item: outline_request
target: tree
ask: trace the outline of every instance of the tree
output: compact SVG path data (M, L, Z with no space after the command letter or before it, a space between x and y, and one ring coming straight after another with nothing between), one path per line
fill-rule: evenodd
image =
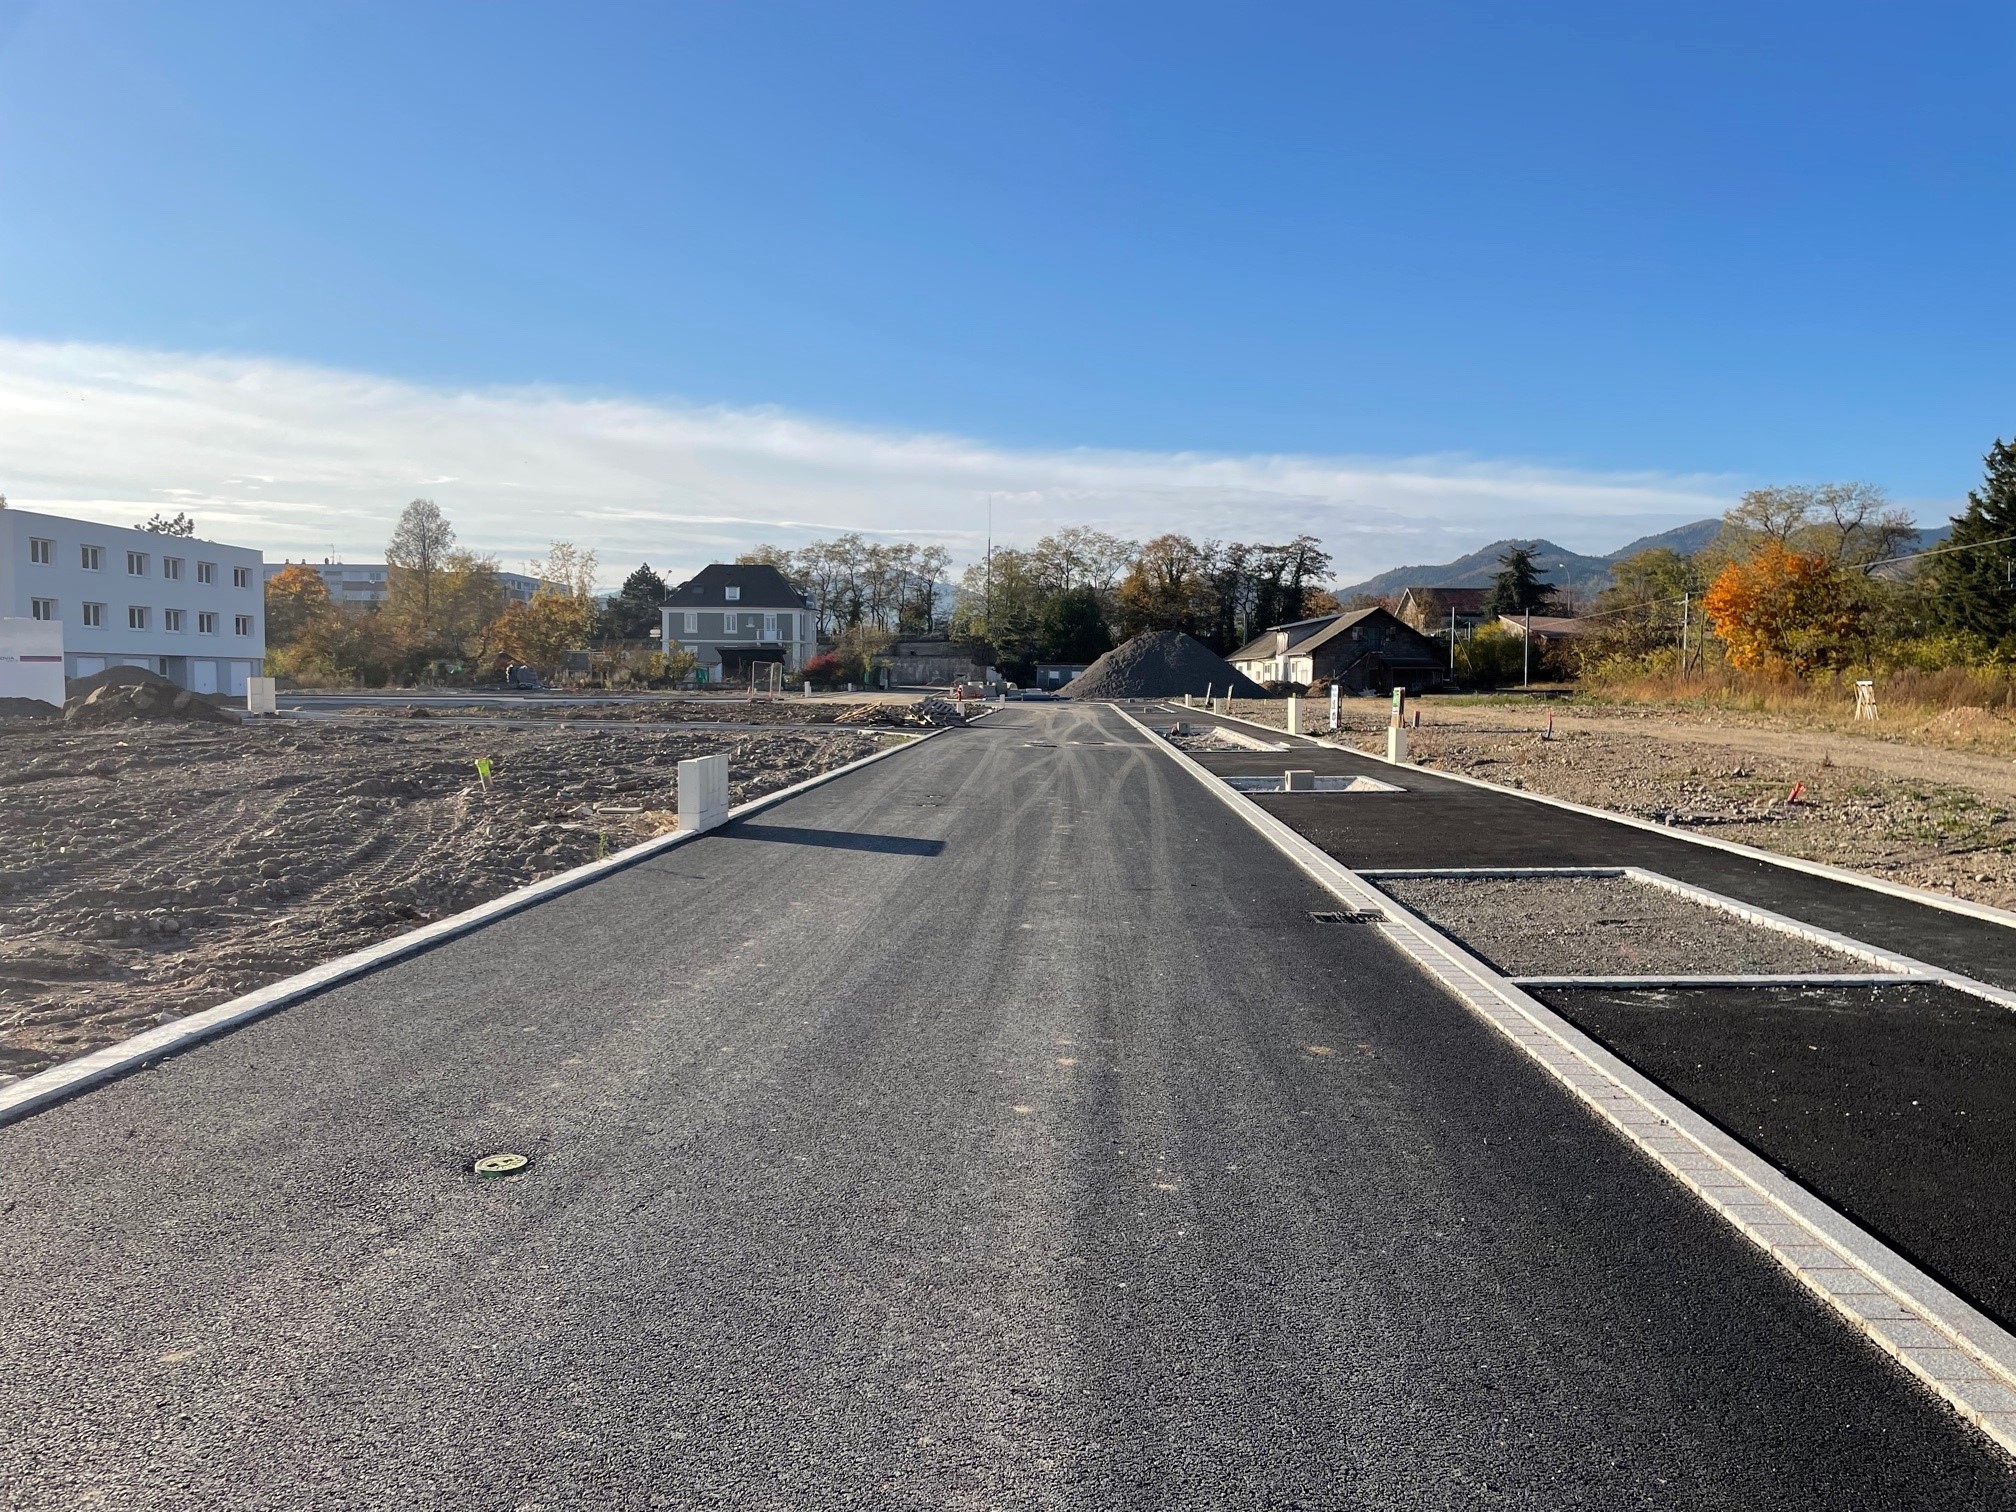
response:
M434 630L434 598L447 557L456 539L454 530L437 505L431 500L415 499L406 506L387 545L388 596L396 616L410 619L424 637Z
M1747 562L1730 563L1717 577L1704 596L1704 609L1733 666L1780 675L1796 675L1843 660L1861 631L1863 604L1847 569L1817 553L1797 552L1773 540Z
M308 564L288 564L264 584L264 599L267 643L276 648L309 642L327 628L335 612L326 583L320 574Z
M1201 630L1209 634L1217 598L1211 579L1215 550L1172 532L1143 543L1118 586L1117 594L1124 632L1130 636L1145 631L1175 629L1195 635Z
M1070 663L1090 662L1112 648L1113 642L1096 594L1088 585L1052 595L1043 607L1039 640L1042 659Z
M661 608L668 594L666 582L647 564L642 565L629 575L603 612L601 632L605 637L621 640L643 640L661 624Z
M588 601L592 599L598 567L597 553L591 549L586 551L566 540L551 541L546 558L527 563L528 573L539 580L538 594Z
M1793 485L1751 490L1724 517L1722 529L1708 551L1717 562L1743 561L1774 545L1785 550L1818 556L1840 565L1862 567L1895 555L1899 546L1915 538L1916 527L1906 512L1890 506L1882 489L1868 483L1851 482L1810 485Z
M1500 571L1493 576L1492 586L1485 603L1485 613L1492 615L1544 612L1551 607L1556 588L1541 578L1531 549L1514 545L1500 559Z
M171 518L156 512L140 527L143 531L173 537L193 537L195 532L194 521L185 513L179 512Z
M1934 587L1932 606L1937 621L1945 627L1980 637L1994 647L2016 649L2016 443L1997 440L1985 457L1985 478L1981 488L1969 492L1967 507L1954 519L1946 550L1929 560L1928 575Z
M1597 597L1589 622L1593 629L1578 649L1585 662L1613 659L1637 662L1669 652L1677 656L1688 594L1698 603L1704 584L1699 564L1671 548L1653 548L1626 559L1612 568L1612 584Z

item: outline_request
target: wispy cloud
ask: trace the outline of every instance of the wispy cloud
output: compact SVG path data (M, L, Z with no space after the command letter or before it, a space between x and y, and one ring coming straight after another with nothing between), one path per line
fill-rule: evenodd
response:
M1305 531L1327 542L1345 582L1406 562L1437 561L1505 535L1548 535L1575 549L1595 550L1725 509L1739 485L1724 477L1594 473L1475 459L1010 449L963 437L869 430L787 413L545 389L435 387L295 363L89 345L0 340L0 487L17 505L132 523L166 506L190 511L205 534L260 547L271 557L377 556L402 505L419 494L436 498L468 543L518 564L558 535L595 548L614 577L642 559L673 573L766 539L791 544L841 531L946 544L962 560L981 552L990 497L997 541L1026 543L1063 524L1089 524L1137 539L1169 530L1224 539L1283 539Z

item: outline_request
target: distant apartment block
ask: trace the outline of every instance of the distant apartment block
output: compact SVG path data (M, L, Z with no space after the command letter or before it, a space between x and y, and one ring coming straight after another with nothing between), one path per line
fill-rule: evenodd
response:
M197 538L169 536L7 507L0 509L0 617L22 617L59 625L66 677L90 676L112 665L138 666L199 692L243 694L247 678L259 673L265 655L261 552Z
M389 567L384 563L345 563L326 560L319 563L303 563L321 575L333 602L341 604L383 604L389 597ZM513 572L499 572L497 576L502 584L508 601L529 602L538 588L538 578ZM265 564L265 580L270 580L292 563Z

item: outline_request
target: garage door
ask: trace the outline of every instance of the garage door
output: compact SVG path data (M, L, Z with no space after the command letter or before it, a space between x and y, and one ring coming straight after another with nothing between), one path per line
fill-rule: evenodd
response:
M229 671L230 679L230 693L234 696L241 696L245 694L252 667L250 663L233 661L230 665Z
M217 690L217 663L210 660L197 660L192 665L192 690L199 693L214 694Z

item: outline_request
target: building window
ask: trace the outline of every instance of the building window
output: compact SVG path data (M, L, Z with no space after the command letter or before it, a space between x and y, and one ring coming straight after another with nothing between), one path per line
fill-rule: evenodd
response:
M682 633L688 636L698 636L700 628L700 615L693 611L687 611L682 614Z
M33 598L31 602L31 615L33 619L48 621L55 620L58 616L58 606L56 600L48 598Z
M233 587L241 589L249 588L251 584L251 572L250 567L233 567Z
M201 584L214 584L216 580L216 563L199 561L197 565L197 581Z
M30 538L30 562L39 565L53 565L55 544L53 540L42 538Z
M183 576L183 559L176 557L164 557L162 561L162 577L167 580L180 580Z
M778 616L774 613L766 613L763 618L763 635L766 640L776 640L778 633Z
M164 610L164 630L171 633L183 633L185 628L185 611L181 609L170 608Z
M730 602L740 602L740 586L727 586L724 591L725 601Z
M82 606L82 620L85 627L102 628L105 622L105 604L85 602Z
M142 576L147 575L148 565L148 554L141 552L129 550L126 554L126 570L129 575Z
M217 633L218 615L213 612L199 612L198 619L198 634L213 635Z
M252 636L254 625L253 615L236 615L235 620L235 634L239 636Z
M80 549L80 565L83 570L92 571L102 570L103 548L95 545L83 545Z
M723 632L724 636L734 635L737 631L737 616L731 613L723 615Z
M150 624L150 609L145 606L129 606L128 617L129 629L143 631L148 629Z

